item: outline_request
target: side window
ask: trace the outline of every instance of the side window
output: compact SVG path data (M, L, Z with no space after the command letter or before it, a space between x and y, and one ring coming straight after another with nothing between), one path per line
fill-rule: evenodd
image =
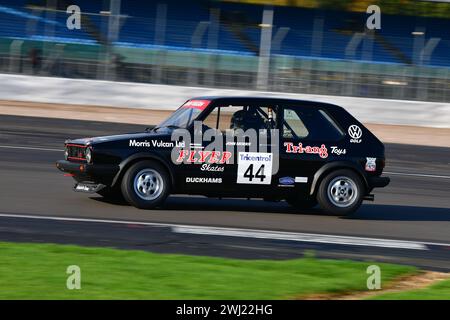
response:
M203 120L203 124L211 128L218 129L224 132L228 129L232 129L232 119L234 114L243 110L244 107L240 106L226 106L222 107L217 107Z
M250 106L224 106L217 108L207 116L207 118L202 122L209 127L213 128L217 128L223 132L227 130L234 129L234 130L241 129L245 131L249 129L253 129L257 130L275 128L276 126L276 115L275 108ZM219 121L217 126L217 117Z
M230 129L234 129L235 121L235 114L239 115L243 112L244 108L243 106L228 106L226 107L222 107L219 122L219 129L223 132Z
M209 127L210 128L216 129L217 127L217 122L220 108L215 108L203 121L203 125L205 125Z
M284 111L283 135L283 138L291 139L296 137L297 138L306 138L309 134L308 130L300 117L299 113L293 110L294 109L285 108Z
M295 138L319 141L338 141L344 134L344 133L337 123L323 110L314 108L289 107L284 109L283 138L287 139L291 139Z

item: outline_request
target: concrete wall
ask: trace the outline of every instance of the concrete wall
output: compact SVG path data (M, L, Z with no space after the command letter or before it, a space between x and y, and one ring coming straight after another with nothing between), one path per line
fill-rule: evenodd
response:
M215 95L242 96L259 96L282 97L328 102L343 106L345 108L362 122L383 124L412 125L430 127L450 128L450 103L440 103L359 98L335 96L321 96L301 94L216 89L210 88L187 87L131 83L39 77L0 74L0 100L28 101L49 103L90 105L172 110L176 108L188 99L196 96Z

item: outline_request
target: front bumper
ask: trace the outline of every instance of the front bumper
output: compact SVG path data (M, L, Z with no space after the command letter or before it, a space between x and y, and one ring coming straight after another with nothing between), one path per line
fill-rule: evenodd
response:
M368 179L368 183L371 189L372 188L382 188L387 186L390 182L390 178L388 177L369 177Z
M58 160L56 163L56 167L61 171L66 173L71 174L79 181L86 180L98 182L105 183L111 182L116 175L119 171L119 165L94 164L80 163L73 162L65 160Z

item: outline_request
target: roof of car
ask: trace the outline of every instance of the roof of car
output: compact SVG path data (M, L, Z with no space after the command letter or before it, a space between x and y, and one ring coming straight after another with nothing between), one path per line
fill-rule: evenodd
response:
M277 104L287 104L291 105L296 104L300 104L303 106L313 106L325 108L340 108L339 106L328 103L315 101L294 99L290 99L277 97L266 97L244 96L202 96L189 99L192 100L209 100L215 102L220 102L226 104L237 105L249 103L250 104L259 104L257 103L266 104L270 103Z

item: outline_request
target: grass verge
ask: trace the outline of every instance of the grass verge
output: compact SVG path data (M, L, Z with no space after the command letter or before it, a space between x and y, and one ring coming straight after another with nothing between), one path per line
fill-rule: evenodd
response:
M422 289L402 291L403 292L389 293L383 294L372 297L370 299L381 300L450 300L450 279L448 279L437 283L428 287Z
M310 257L299 259L279 261L265 260L243 260L168 254L156 254L147 252L48 244L28 244L0 242L0 299L292 299L313 294L365 290L367 277L366 270L371 263L342 260L321 260ZM382 283L387 283L399 276L416 272L414 267L377 263L382 271ZM66 283L68 275L66 271L69 265L78 265L81 269L81 290L67 290Z

